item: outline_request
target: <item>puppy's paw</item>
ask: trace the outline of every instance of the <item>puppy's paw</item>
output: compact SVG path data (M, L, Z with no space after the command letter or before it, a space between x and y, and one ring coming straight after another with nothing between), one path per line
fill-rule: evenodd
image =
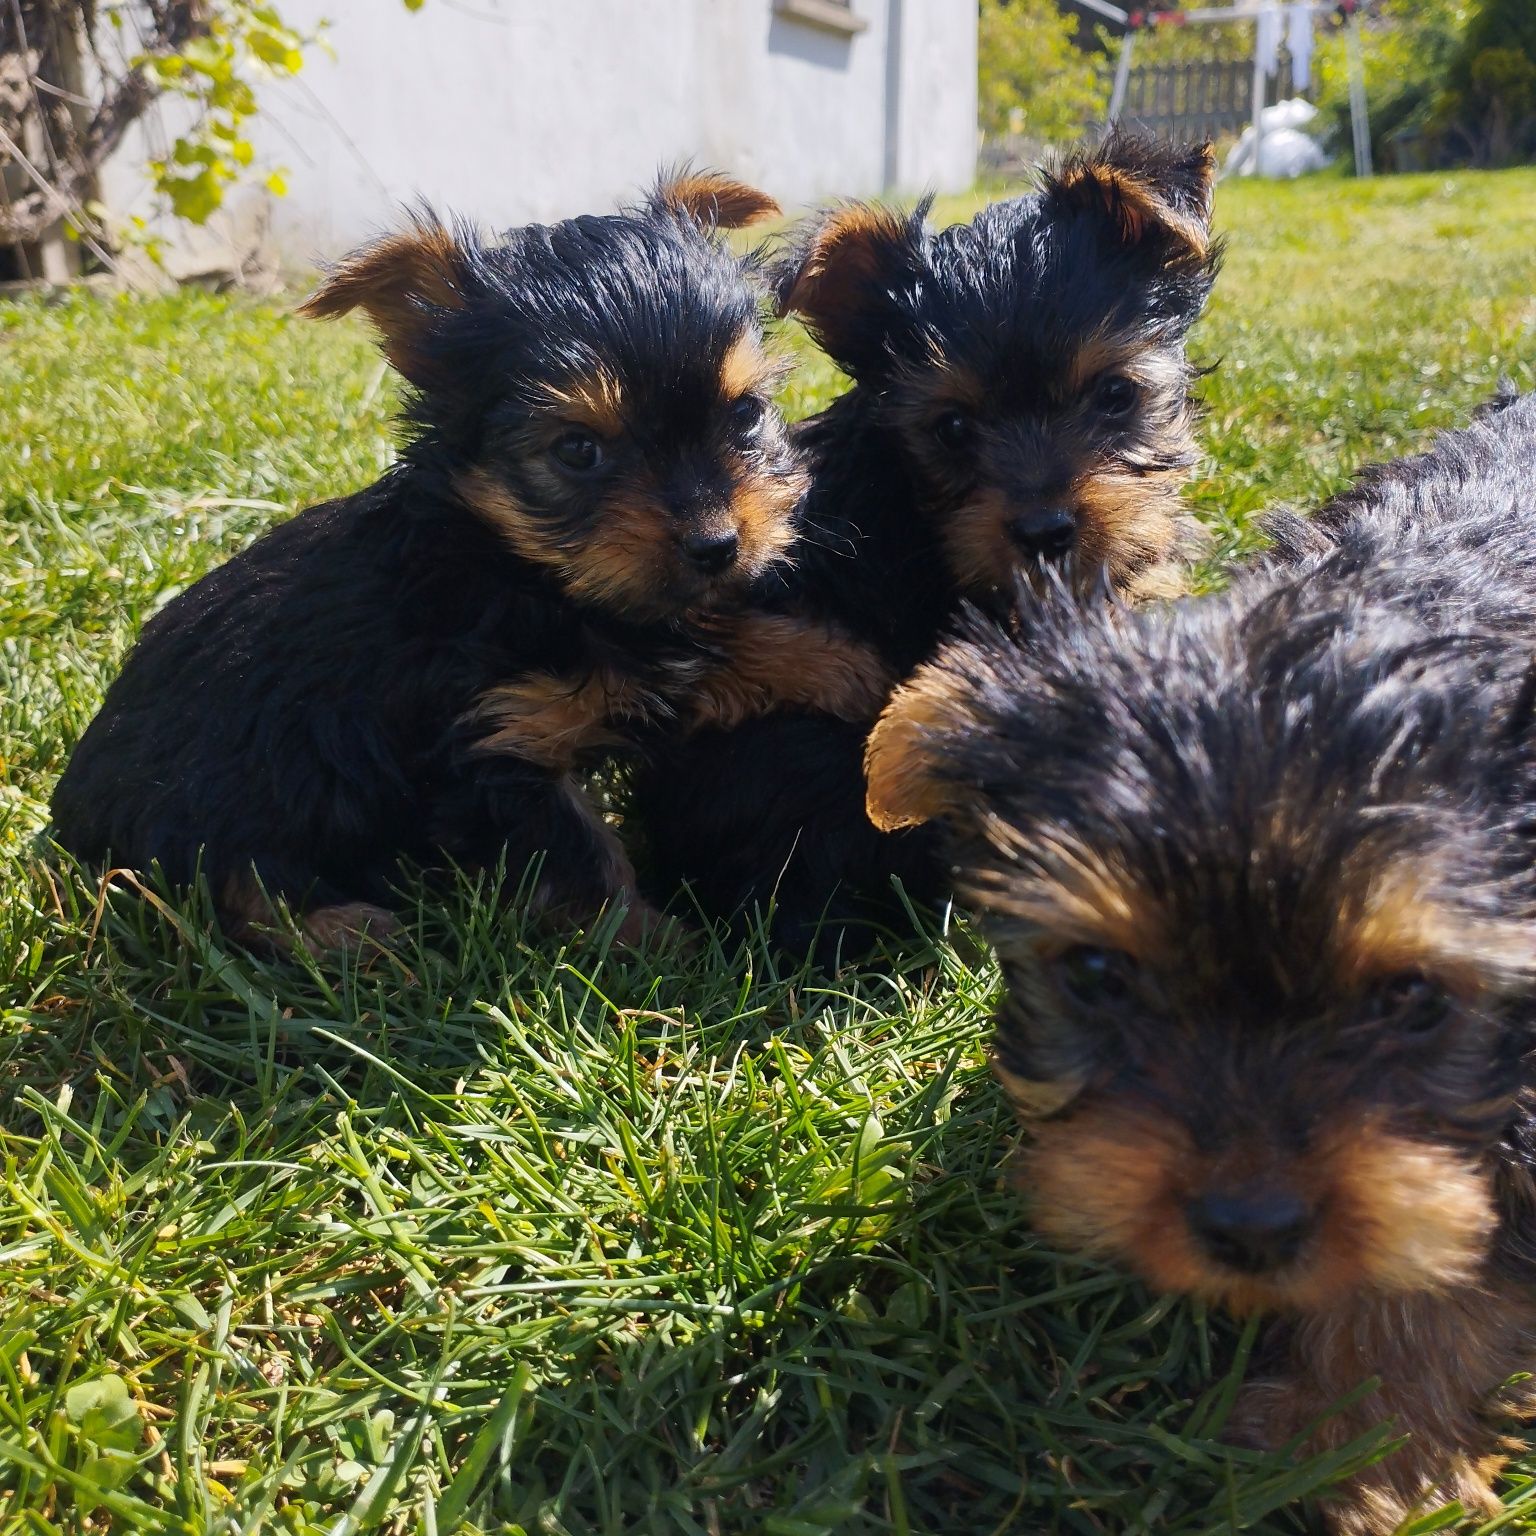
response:
M351 952L360 956L377 952L390 946L402 931L398 919L387 910L367 902L350 902L319 908L305 915L300 924L301 944L315 958L339 952Z

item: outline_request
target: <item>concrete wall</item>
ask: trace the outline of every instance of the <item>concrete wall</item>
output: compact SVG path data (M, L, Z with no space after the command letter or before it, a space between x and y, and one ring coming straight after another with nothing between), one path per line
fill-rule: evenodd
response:
M240 244L265 220L283 258L332 256L391 220L400 203L419 195L497 226L606 208L651 181L660 165L685 159L734 171L792 206L840 195L962 189L974 179L976 146L976 0L852 0L863 30L847 35L780 12L772 0L430 0L415 14L395 0L282 0L283 17L304 30L330 14L331 59L316 50L298 80L264 86L264 118L254 131L260 165L285 167L290 191L284 200L242 193L218 232ZM115 207L144 206L139 167L161 124L129 144L106 178L107 201Z

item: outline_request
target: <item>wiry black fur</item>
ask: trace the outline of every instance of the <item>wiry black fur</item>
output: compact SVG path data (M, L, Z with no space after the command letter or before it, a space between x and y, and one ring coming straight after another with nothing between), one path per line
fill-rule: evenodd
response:
M372 488L302 513L196 584L151 620L73 755L52 799L57 840L81 859L162 871L180 885L202 870L216 894L254 871L270 896L311 908L344 901L385 902L401 861L492 868L504 859L513 879L541 852L551 904L589 912L613 893L611 854L555 774L516 757L477 750L488 729L472 712L487 688L534 671L578 676L606 667L665 698L720 654L689 605L725 599L729 589L686 579L658 585L651 608L635 617L620 603L573 601L560 565L526 560L463 497L458 476L476 466L537 520L551 547L579 561L581 539L600 534L612 488L601 480L557 475L527 437L554 389L600 369L618 380L648 435L638 451L682 530L729 491L716 382L721 356L738 336L759 334L756 269L660 196L624 214L527 227L488 244L463 227L445 232L425 213L410 233L433 277L386 299L385 343L411 383L410 432L399 463ZM752 442L732 451L769 477L794 467L781 427L769 411Z
M1536 1285L1536 879L1531 846L1536 799L1536 395L1442 439L1427 453L1369 470L1310 525L1284 518L1282 545L1221 595L1137 615L1107 605L1085 615L1067 595L1021 596L1021 638L979 618L924 676L945 686L943 719L912 745L946 806L949 857L999 951L1006 983L995 1048L1005 1081L1043 1086L1064 1133L1082 1107L1105 1102L1170 1118L1203 1157L1258 1131L1297 1166L1327 1137L1364 1121L1467 1157L1488 1174L1499 1213L1478 1287L1445 1294L1490 1324L1472 1343L1448 1310L1441 1337L1429 1312L1417 1314L1425 1385L1389 1381L1420 1471L1373 1473L1334 1513L1341 1531L1385 1531L1449 1460L1481 1498L1474 1465L1497 1448L1491 1426L1459 1438L1515 1363L1526 1369ZM1426 974L1341 981L1337 945L1341 914L1379 879L1413 871L1449 923L1501 941L1467 940L1471 978ZM1084 849L1096 867L1121 872L1163 917L1152 958L1060 946L1035 900ZM1303 1376L1320 1338L1359 1351L1368 1375L1375 1323L1299 1324L1294 1362ZM1389 1236L1361 1230L1361 1246Z
M1428 453L1372 469L1319 513L1316 545L1272 555L1218 596L1137 614L1109 604L1084 611L1065 594L1021 595L1020 626L1007 631L979 617L936 664L962 681L964 727L935 733L923 751L937 778L954 785L948 855L984 914L1031 872L1030 851L1064 831L1123 867L1146 873L1176 916L1179 945L1159 983L1166 1008L1253 1029L1292 1029L1297 1050L1328 1044L1307 1028L1334 989L1323 968L1339 882L1359 866L1387 867L1408 858L1440 869L1445 893L1470 918L1536 920L1536 877L1530 839L1536 790L1531 659L1536 655L1536 395L1441 441ZM1521 1083L1536 982L1536 948L1494 1028L1465 1059L1450 1105L1496 1099L1506 1112L1476 1134L1496 1137L1510 1130L1509 1097ZM1054 1049L1027 1008L1005 1003L997 1045L1004 1064L1023 1077L1050 1076ZM1305 841L1275 840L1277 811L1311 808ZM1116 1040L1090 1023L1084 1049L1117 1071ZM1314 1107L1323 1076L1298 1068L1289 1078ZM1019 834L1010 857L985 832L989 817ZM1215 1082L1188 1095L1204 1114L1222 1112ZM1017 931L1002 914L994 928L1007 962ZM1402 1085L1376 1078L1351 1086L1383 1098ZM1414 1083L1409 1105L1423 1111L1422 1083ZM1219 1063L1190 1064L1198 1079Z
M926 200L872 243L872 269L850 306L808 316L813 333L855 386L797 431L797 443L813 470L794 568L778 581L777 602L806 603L874 643L899 676L928 656L967 598L989 603L1011 589L1014 570L1034 563L1024 552L976 580L958 578L948 552L956 507L986 483L1026 510L1063 496L1072 476L1109 458L1140 474L1186 466L1194 458L1184 425L1193 371L1182 363L1184 338L1206 302L1220 261L1219 241L1188 252L1158 227L1127 241L1111 207L1068 177L1085 166L1121 169L1150 185L1193 227L1210 225L1210 185L1207 152L1122 136L1067 162L1030 194L992 205L969 223L933 232ZM777 937L790 948L837 944L844 923L861 918L902 921L889 890L893 875L920 901L938 898L944 883L923 832L877 833L865 818L856 734L839 724L803 719L755 721L738 732L706 731L669 749L636 786L636 805L651 851L652 892L663 901L686 882L705 911L718 915L775 902ZM1105 331L1166 348L1180 359L1180 377L1122 432L1109 428L1064 385L1064 371L1080 344ZM957 454L941 455L913 416L941 357L985 393L970 442ZM790 299L822 226L812 224L777 265L781 294Z

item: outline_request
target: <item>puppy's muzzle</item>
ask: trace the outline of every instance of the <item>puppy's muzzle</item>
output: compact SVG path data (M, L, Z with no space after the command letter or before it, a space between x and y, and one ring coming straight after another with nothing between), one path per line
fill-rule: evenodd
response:
M1015 515L1007 524L1008 537L1020 554L1028 558L1052 561L1063 559L1073 550L1077 539L1077 518L1070 508L1058 505L1035 509Z

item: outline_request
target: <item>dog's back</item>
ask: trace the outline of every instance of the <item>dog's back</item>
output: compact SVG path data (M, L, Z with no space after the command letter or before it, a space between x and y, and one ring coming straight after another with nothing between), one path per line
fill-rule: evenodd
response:
M1441 437L1424 453L1366 468L1349 487L1308 518L1284 511L1265 520L1275 548L1268 565L1299 566L1318 561L1330 580L1357 584L1360 596L1410 608L1434 631L1536 636L1536 394L1514 399L1503 394L1469 426Z

